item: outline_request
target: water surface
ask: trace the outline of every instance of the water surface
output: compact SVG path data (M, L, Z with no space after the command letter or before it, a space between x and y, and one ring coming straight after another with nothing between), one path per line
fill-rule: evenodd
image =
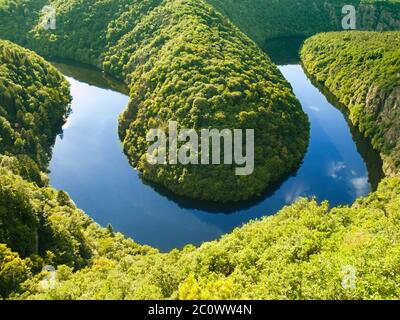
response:
M311 138L309 148L302 164L298 170L281 184L268 192L261 198L241 205L213 207L175 197L164 191L145 184L130 166L121 146L117 132L117 117L128 104L128 96L115 90L123 91L120 86L96 71L69 66L57 65L66 76L71 85L73 99L72 108L73 112L64 128L64 133L57 138L50 167L51 172L50 177L52 185L69 193L75 203L96 221L104 226L110 223L114 228L142 244L147 244L165 251L191 243L197 245L205 241L213 240L250 220L273 214L300 197L316 197L318 201L329 200L332 205L351 204L355 198L368 194L372 188L366 163L361 155L372 155L367 162L369 167L381 167L369 145L360 141L356 142L345 118L307 78L300 65L281 66L280 69L293 88L311 122Z

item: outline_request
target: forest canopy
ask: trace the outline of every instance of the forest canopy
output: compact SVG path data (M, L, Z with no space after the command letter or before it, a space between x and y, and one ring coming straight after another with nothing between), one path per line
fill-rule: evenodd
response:
M400 179L392 178L382 182L377 192L358 200L353 206L330 209L328 203L317 204L314 200L303 200L284 208L275 216L249 223L217 241L204 244L199 248L189 245L182 250L175 250L165 254L152 251L138 251L135 255L126 243L118 243L118 255L112 255L117 244L103 232L90 242L100 244L99 256L93 258L88 266L75 273L69 266L58 266L56 284L54 289L43 287L43 274L31 278L22 285L23 293L12 295L13 299L397 299L400 295L399 289L400 239L399 227L400 215ZM349 267L356 271L356 287L350 290L342 285L343 278ZM25 272L24 263L17 259L15 265ZM108 243L107 249L103 247Z
M353 5L356 10L356 24L357 30L369 30L384 31L400 29L400 0L389 0L385 1L377 0L283 0L276 1L271 0L206 0L222 13L226 15L237 26L260 46L264 47L266 40L283 37L307 37L322 32L343 30L342 21L343 17L342 8L346 5Z
M224 202L234 202L259 196L271 185L296 169L305 154L309 137L309 123L290 86L278 69L256 45L227 19L204 1L183 0L99 1L92 0L84 1L51 1L57 12L57 30L44 30L40 24L32 26L27 38L19 40L46 57L59 57L79 60L99 67L108 73L126 82L130 90L130 103L120 118L120 136L131 164L139 171L144 179L158 184L179 195L202 200ZM150 129L165 128L170 120L178 122L179 128L200 129L255 129L255 169L253 174L248 176L235 176L235 165L150 165L146 160L146 152L151 143L146 141L146 134Z
M57 12L57 29L44 31L40 22L40 9L47 1L5 1L0 6L2 21L1 35L30 47L46 57L63 57L94 65L126 82L130 90L130 104L120 119L120 136L132 166L138 169L144 179L154 182L180 195L204 200L225 202L244 200L261 194L267 187L295 169L304 155L308 141L308 122L288 84L276 68L254 43L225 17L230 18L242 31L262 46L266 39L282 36L298 35L307 36L321 31L338 30L341 26L343 1L337 0L266 1L250 0L240 2L228 0L209 0L210 6L205 1L181 0L123 0L51 1ZM146 162L145 152L150 145L145 138L149 129L167 127L170 120L177 121L182 128L203 129L255 129L255 172L249 177L235 176L233 165L205 166L153 166ZM357 9L357 27L363 29L391 30L399 27L399 1L365 1L353 0L345 4L353 4ZM12 32L15 27L22 32Z
M400 169L400 45L400 32L344 32L320 34L306 40L301 53L302 61L307 72L319 83L328 89L348 111L350 120L366 137L370 139L374 148L379 151L384 161L384 169L387 175L400 175Z
M375 193L358 200L351 206L331 208L327 202L319 204L314 199L304 199L284 208L275 216L251 222L216 241L165 253L136 243L113 231L112 227L102 228L76 207L68 195L49 186L45 172L51 144L69 111L68 104L70 100L67 82L55 69L32 52L6 41L0 41L0 82L3 86L0 92L0 250L0 298L25 299L389 299L399 298L400 262L400 179L386 178ZM238 125L266 126L264 134L283 132L272 146L279 150L279 156L294 163L302 158L308 135L308 124L289 86L277 69L248 38L205 2L183 1L114 1L53 1L59 11L60 30L48 35L36 27L38 11L46 1L15 1L1 0L0 5L0 30L2 38L9 37L48 56L80 57L81 61L95 65L126 81L131 89L131 104L121 119L121 135L134 163L140 150L135 150L141 124L148 128L155 122L171 118L182 120L184 125ZM346 33L319 35L308 41L303 51L304 62L310 72L346 102L351 100L347 91L339 86L342 80L360 86L375 84L385 97L396 88L393 70L398 70L399 53L393 47L398 41L398 34ZM385 134L398 130L395 117L361 117L357 107L352 117L360 123L382 153L398 159L397 147ZM357 286L352 291L342 286L343 274L350 267L357 274ZM51 264L56 267L55 284L51 287L43 280L47 273L41 267ZM339 67L330 55L341 47L347 54L340 58L349 63ZM289 169L274 159L266 171L275 170L281 173ZM259 152L268 159L271 143L268 138ZM180 170L163 173L173 181ZM297 132L298 141L287 143L286 139ZM378 75L380 68L389 74L388 80ZM227 199L233 196L231 192L215 196ZM372 55L361 53L365 43ZM360 90L360 104L365 100L365 91ZM190 99L191 105L182 104L181 98ZM365 62L369 70L359 67ZM203 174L194 172L197 180ZM259 183L252 193L262 188Z
M55 136L59 132L64 121L68 115L70 98L68 82L47 62L32 52L9 42L0 40L0 153L14 155L29 156L39 165L42 170L46 169L51 153L51 148L55 140Z

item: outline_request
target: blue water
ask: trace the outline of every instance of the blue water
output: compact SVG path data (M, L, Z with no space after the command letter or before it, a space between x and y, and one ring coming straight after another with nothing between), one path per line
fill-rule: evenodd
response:
M131 237L139 243L154 246L164 251L190 244L196 244L215 239L250 220L273 214L286 205L295 201L300 197L315 197L320 201L329 200L332 205L351 204L355 198L368 194L371 190L366 163L358 151L345 118L341 112L329 103L323 94L311 84L299 65L280 66L281 71L292 86L311 122L311 138L309 148L302 165L296 173L262 199L235 207L208 208L194 202L177 199L156 190L142 181L135 170L131 168L121 146L117 132L118 116L128 103L128 96L101 86L93 86L69 76L73 99L72 108L73 112L64 128L63 135L57 138L50 167L51 172L50 177L52 185L69 193L75 203L96 221L104 226L111 223L114 229ZM92 78L101 77L101 73L92 75Z

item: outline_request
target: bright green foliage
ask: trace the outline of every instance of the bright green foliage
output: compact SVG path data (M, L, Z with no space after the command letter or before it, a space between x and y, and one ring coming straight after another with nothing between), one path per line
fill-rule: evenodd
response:
M20 290L19 284L26 280L31 276L30 269L30 260L28 259L24 260L19 257L19 255L13 252L5 245L0 243L0 299L3 297L7 297L11 292L15 292Z
M376 192L356 202L353 206L329 209L328 204L304 199L283 209L275 216L252 222L213 242L207 243L198 248L190 245L163 255L154 249L139 245L108 228L101 228L75 206L67 194L47 186L47 179L33 159L43 167L48 157L47 151L67 111L68 91L64 80L54 69L31 53L7 42L0 43L13 50L3 52L0 74L12 84L12 95L2 87L0 117L2 144L0 159L0 244L0 267L0 297L22 299L297 299L382 299L399 298L400 264L400 179L385 179ZM229 22L202 1L177 0L153 1L71 0L54 2L59 11L57 32L49 34L34 28L34 18L23 20L21 14L32 8L32 17L39 17L32 4L40 8L42 1L7 1L0 1L0 31L9 33L20 24L21 30L33 30L29 38L22 32L13 34L14 40L25 43L46 55L76 58L98 66L127 81L131 89L131 104L121 120L122 135L132 162L140 164L137 155L143 152L144 131L169 119L182 121L181 125L229 127L239 125L261 127L261 134L280 134L273 143L267 135L260 151L263 160L268 159L274 146L291 166L302 156L307 138L307 123L288 85L274 66L252 43ZM156 180L159 174L169 181L181 181L190 196L209 198L207 194L194 194L194 188L200 188L202 173L191 171L193 179L185 181L187 173L178 168L165 172L146 172L147 168L142 166L142 170L149 179ZM372 56L357 55L357 59L382 61L385 74L392 75L388 63L392 61L398 66L398 53L389 60L390 54L383 49ZM58 267L55 288L43 285L42 266L48 264ZM280 158L261 163L263 179L276 170L280 174L289 168L279 165ZM342 285L347 265L356 270L354 288L345 289ZM213 199L228 199L234 195L233 187L225 194L216 192ZM223 169L208 178L226 182ZM394 89L383 78L377 77L385 90ZM250 187L240 181L235 188L245 191ZM366 82L369 78L361 70L358 75ZM253 193L260 191L261 183L255 183ZM45 101L54 103L50 109L40 110L41 106L51 107ZM328 51L335 51L336 37ZM17 74L12 64L25 71ZM241 192L236 199L249 196ZM287 137L298 138L288 142ZM27 130L32 137L27 139Z
M9 169L13 174L18 175L24 178L25 180L34 182L40 186L44 186L48 184L46 175L42 173L39 167L29 156L25 155L10 156L0 155L0 167Z
M127 154L133 166L137 167L144 178L163 186L179 195L205 200L223 202L244 200L261 194L269 186L296 168L300 162L306 150L309 134L308 121L289 85L278 70L258 47L224 17L203 1L186 0L94 1L52 1L57 11L57 30L47 31L39 26L33 27L27 45L45 56L71 58L101 67L109 73L125 81L130 89L131 102L120 118L120 134ZM196 165L192 166L172 165L151 166L147 163L145 155L150 143L146 142L146 133L153 128L167 128L169 120L176 120L181 128L200 129L255 129L255 172L250 176L236 176L234 165Z
M40 12L44 5L48 4L49 0L0 0L0 38L9 40L25 46L27 39L27 35L32 25L36 24L38 20Z
M373 147L380 151L385 164L385 170L388 175L400 174L400 38L400 32L386 32L382 33L370 32L341 32L316 35L306 41L301 53L303 64L310 75L318 82L327 88L348 110L350 119L366 137L371 139Z
M0 153L7 153L15 155L27 155L36 161L42 169L46 169L54 140L56 135L60 130L65 118L68 114L70 98L68 82L49 64L32 52L7 41L0 41Z
M117 62L130 82L131 101L120 122L120 133L129 158L146 179L156 182L180 195L212 201L238 201L260 194L267 186L295 168L304 154L308 139L308 122L290 88L277 69L252 42L209 6L200 1L175 1L166 1L148 15L110 51L105 60L105 66L109 65L111 73ZM145 159L145 153L149 145L145 140L148 130L154 128L168 128L168 120L176 120L180 127L199 130L208 128L225 129L255 129L255 171L251 176L243 177L235 176L234 165L211 166L204 165L186 166L150 166Z
M7 243L10 248L25 257L35 254L45 256L47 251L52 251L56 255L54 259L55 264L61 262L79 266L84 264L84 260L91 256L79 227L88 223L89 219L74 211L71 203L63 200L62 191L58 192L50 189L39 189L33 184L28 183L18 176L12 174L1 168L0 184L0 219L1 223L0 234L0 242Z
M232 22L261 46L264 46L265 40L280 37L303 36L309 36L321 32L342 30L342 9L344 5L354 5L357 11L357 29L370 30L398 30L400 27L400 0L394 0L385 1L375 0L273 0L206 0L217 9L231 19Z
M309 36L320 32L342 30L342 9L343 5L354 5L357 10L357 28L375 30L395 30L399 28L400 0L243 0L207 0L213 7L226 16L247 35L262 47L266 39L291 36ZM76 46L82 46L79 51L80 60L93 63L93 59L99 61L98 57L106 45L113 44L132 29L136 22L162 2L162 0L87 0L83 1L73 0L0 0L0 28L3 38L19 42L26 45L27 41L26 35L37 22L40 16L40 9L45 5L51 3L56 6L59 13L58 17L63 23L67 31L63 38ZM76 52L71 47L65 46L62 56L76 59ZM64 16L69 10L73 15ZM84 42L90 39L90 47ZM98 13L101 13L100 20Z
M33 271L38 272L44 264L59 265L66 265L74 269L82 268L94 259L106 259L111 258L117 261L123 257L140 255L146 253L157 252L156 250L135 244L133 241L125 239L122 235L100 227L81 211L77 209L66 193L49 187L41 188L35 184L24 180L10 171L8 167L0 167L0 243L6 243L10 249L23 257L29 257L35 262ZM16 283L27 279L22 277L15 277L14 282L8 285L6 281L3 289L0 285L0 296L15 290ZM23 262L14 257L12 263L18 265ZM0 252L0 279L2 279L2 261ZM13 162L10 158L8 163ZM16 256L13 252L12 257Z
M31 271L37 273L44 264L67 265L72 268L81 268L89 263L90 259L100 255L105 258L109 255L114 258L126 254L135 254L148 251L147 247L140 247L129 240L125 240L122 235L113 233L106 229L102 229L81 211L77 209L66 193L48 187L48 178L40 169L46 169L52 145L69 110L70 95L67 81L49 64L32 52L6 41L0 41L0 82L1 86L0 97L1 122L0 131L0 243L5 243L9 249L0 244L0 297L6 297L10 292L20 290L19 284L27 278ZM32 262L22 260L18 257L30 258Z
M106 52L107 48L115 44L120 38L134 27L147 12L157 6L162 0L121 0L117 1L113 0L88 0L84 1L74 0L57 0L51 2L57 13L56 30L49 31L43 30L40 21L40 14L34 24L30 25L31 31L30 36L25 34L25 40L28 36L28 46L46 57L61 57L97 66L102 67L103 56Z
M29 280L24 286L28 292L14 298L45 299L161 299L167 298L182 299L388 299L399 298L400 264L400 179L393 178L384 180L377 191L369 196L358 200L353 206L329 209L327 202L319 205L314 201L304 199L295 204L283 209L275 216L250 223L217 241L205 244L198 248L189 245L181 251L175 250L167 254L153 253L145 255L127 255L118 261L112 257L92 260L91 265L80 271L66 274L62 267L56 289L42 290L37 279ZM342 286L349 266L356 271L352 287Z
M126 81L130 89L131 101L120 120L120 135L129 158L145 179L161 185L177 194L199 199L224 202L243 200L261 193L272 183L294 169L304 154L308 138L308 124L299 106L279 72L251 41L211 7L201 1L177 0L116 1L112 0L60 1L51 1L57 10L57 29L50 32L32 24L26 28L32 29L29 37L21 40L45 56L71 58L100 67L109 73ZM182 128L200 129L205 128L256 128L256 170L251 177L236 177L232 166L149 166L145 159L145 152L150 144L145 141L145 136L149 129L156 127L166 128L168 120L176 120ZM347 2L333 0L329 1L252 1L209 0L212 4L228 16L244 31L261 45L265 39L285 35L309 35L322 30L337 30L341 25L343 4L361 4L358 0ZM398 1L381 2L371 1L360 1L364 4L358 7L359 28L396 29ZM374 3L372 7L366 6L365 2Z

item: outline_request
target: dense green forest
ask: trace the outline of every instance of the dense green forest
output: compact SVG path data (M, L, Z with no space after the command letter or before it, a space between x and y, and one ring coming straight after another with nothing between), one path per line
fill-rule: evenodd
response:
M301 54L302 60L305 68L314 79L328 89L348 110L350 119L366 137L370 138L374 148L380 152L384 161L384 168L387 175L400 175L400 169L400 50L400 32L387 32L383 33L369 32L343 32L337 33L319 34L305 41Z
M27 177L23 178L26 168L25 164L13 157L0 155L0 297L6 298L11 292L21 290L20 283L40 272L44 265L64 265L76 270L91 264L98 257L115 259L126 256L139 256L146 253L155 252L156 250L144 246L140 246L118 234L114 234L111 228L101 228L96 224L84 213L76 208L72 201L65 192L56 190L46 185L41 188ZM46 177L44 173L40 173L42 177Z
M70 204L57 200L57 193L48 189L42 189L38 196L45 194L44 199L53 205L49 207L51 226L63 231L53 246L63 244L65 252L71 254L85 250L84 262L90 261L87 266L76 272L69 265L58 265L55 288L48 288L48 282L43 281L44 273L31 277L31 260L18 257L4 246L0 247L0 254L6 257L0 268L1 283L12 283L17 290L11 297L17 299L250 299L390 299L399 297L400 236L399 232L400 210L400 179L392 178L382 182L377 192L358 200L353 206L329 209L327 202L319 205L314 201L302 200L284 209L275 216L252 222L217 241L205 244L198 248L188 245L182 251L174 250L166 254L138 246L93 224ZM354 290L343 289L342 282L346 265L356 269L357 282ZM9 184L20 183L21 193L34 191L33 186L21 181L13 182L10 176ZM20 287L16 284L28 278Z
M216 241L205 244L198 248L188 245L182 250L176 250L163 254L154 249L139 245L108 228L101 228L75 206L67 194L47 186L38 186L25 171L26 166L12 156L0 156L0 210L2 223L0 232L0 262L0 294L3 298L22 299L147 299L151 298L196 299L382 299L398 298L398 292L400 245L399 240L400 180L396 178L384 180L377 191L369 196L358 200L353 206L329 209L328 203L317 204L314 200L300 200L295 204L284 208L275 216L251 222ZM354 290L343 289L342 280L348 266L356 270L357 284ZM48 264L57 266L57 274L53 283L45 279L47 272L40 272L41 268ZM22 51L27 55L34 55L28 51ZM53 70L45 65L43 70Z
M342 30L342 20L343 16L342 9L344 5L353 5L357 11L357 30L398 30L400 27L400 0L394 0L383 1L379 0L281 0L276 1L270 0L206 0L221 12L231 19L231 21L256 42L259 46L263 47L266 40L280 37L309 36L321 32Z
M24 160L28 164L28 156L36 162L42 169L46 169L56 134L60 131L61 126L68 115L70 98L68 82L49 64L43 59L29 51L6 41L0 41L0 152L4 154L25 155Z
M400 235L400 179L386 178L375 193L358 200L350 207L329 208L329 204L303 199L283 209L275 216L251 222L216 241L204 244L198 248L191 245L163 254L152 248L139 245L108 228L101 228L76 206L66 193L49 187L45 173L51 145L68 112L69 95L67 83L55 69L34 53L5 41L0 41L0 96L0 298L27 299L237 299L390 299L399 297ZM160 120L175 119L188 126L263 126L259 139L263 141L261 169L279 176L302 158L308 135L308 124L289 86L277 69L246 36L203 1L53 1L59 11L58 30L50 34L35 27L38 16L32 5L39 9L46 1L16 1L0 0L0 36L23 44L47 56L73 58L98 66L126 81L131 90L131 104L121 120L121 135L134 165L140 150L135 150L140 136L140 124L149 129ZM308 41L303 49L304 65L339 98L348 99L349 95L341 83L354 84L353 92L360 92L360 102L366 105L365 86L375 83L385 102L398 83L394 75L399 66L398 33L346 33L317 36ZM351 110L354 119L383 153L390 167L397 167L398 145L391 140L398 131L398 110L387 109L384 114L364 118L359 108ZM254 195L265 185L263 180L250 189L246 184L235 187L244 192L234 196L234 189L213 195L213 199L245 198L249 189ZM356 271L357 285L351 290L342 288L342 280L348 266ZM199 195L189 186L200 187L202 173L193 171L193 179L187 184L189 196L209 198L206 194ZM55 284L43 280L47 272L40 272L45 264L57 266ZM347 54L341 58L341 71L331 56L340 46ZM171 181L181 181L179 167L163 173ZM268 162L268 148L278 150L279 159ZM268 139L279 132L282 145ZM214 179L226 179L220 170ZM151 180L154 173L142 170ZM282 158L290 161L284 165L278 163ZM181 103L184 97L191 105ZM366 62L368 71L361 67Z
M274 182L295 168L304 154L308 139L306 118L279 72L256 46L232 24L203 1L183 0L105 1L50 1L57 11L57 29L50 32L41 28L38 10L46 1L4 1L0 10L4 27L2 35L27 46L47 57L69 58L97 66L112 75L125 81L130 89L131 102L120 120L120 134L126 152L133 166L137 168L144 178L161 185L179 195L214 201L239 201L258 195ZM150 128L167 127L168 120L176 120L182 128L256 128L256 170L250 177L240 177L233 175L234 165L209 166L149 166L145 159L145 152L150 144L144 138ZM209 0L211 4L222 12L260 45L268 38L296 35L307 36L323 30L336 30L341 27L343 1L256 1L238 3L228 0ZM399 1L354 1L345 4L354 4L358 10L358 27L385 30L398 28ZM25 33L11 32L15 27Z
M25 41L29 47L47 57L79 58L81 62L90 63L125 81L130 89L131 102L120 118L120 135L129 159L145 179L155 182L179 195L203 200L224 202L245 200L261 194L267 187L295 169L302 159L307 147L309 135L308 121L289 85L279 71L256 45L225 18L204 1L183 0L147 1L82 1L52 1L57 11L57 29L50 32L43 29L40 24L34 26ZM146 133L153 128L167 128L169 120L178 121L179 128L202 129L255 129L255 169L253 174L248 176L236 176L234 165L184 165L157 166L149 165L146 159L146 151L151 143L146 141Z
M56 190L48 186L47 168L55 138L70 111L70 96L68 83L54 67L36 54L7 41L0 41L0 220L0 298L5 298L12 292L19 289L20 283L38 273L45 264L64 265L78 269L90 264L95 256L135 255L155 251L150 248L140 246L118 234L114 234L111 228L102 229L81 211L77 209L70 198L65 192Z

